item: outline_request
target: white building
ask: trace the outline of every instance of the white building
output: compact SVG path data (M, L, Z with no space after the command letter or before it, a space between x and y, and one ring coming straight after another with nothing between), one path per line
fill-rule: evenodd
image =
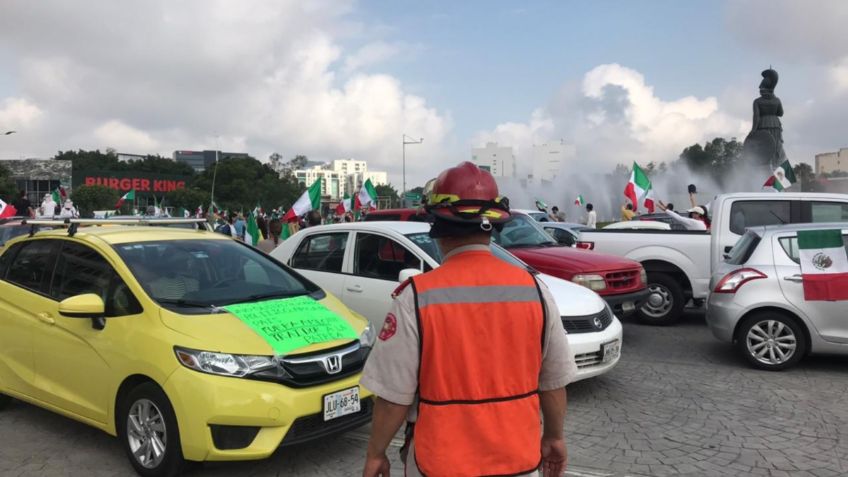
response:
M476 165L482 169L488 170L494 177L516 177L516 160L511 146L499 146L494 142L488 142L484 148L472 148L472 160Z
M836 152L824 153L815 155L815 174L832 173L837 171L848 172L848 148L842 148Z
M298 182L302 184L306 187L310 187L316 180L323 179L321 191L321 196L329 196L331 200L337 200L344 195L344 176L335 171L326 169L321 166L313 166L312 168L293 171Z
M294 171L295 176L298 181L308 187L320 178L324 179L322 186L322 196L329 196L330 200L341 200L345 195L353 196L365 181L370 179L374 186L388 184L387 172L378 171L367 171L367 161L362 161L350 159L333 160L331 163L311 165L304 169Z
M568 144L561 140L559 141L536 145L533 145L531 151L531 161L532 181L538 183L542 181L553 182L562 169L563 165L576 157L576 149L574 145Z

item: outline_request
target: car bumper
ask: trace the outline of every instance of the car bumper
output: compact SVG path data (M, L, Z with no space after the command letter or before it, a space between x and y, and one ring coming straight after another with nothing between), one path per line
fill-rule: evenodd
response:
M616 316L621 317L628 316L636 311L648 297L650 293L648 289L646 288L639 291L625 294L611 295L600 295L610 306L613 310Z
M739 319L743 316L746 311L746 307L736 302L733 294L711 293L707 302L706 313L706 321L713 335L719 340L725 342L732 342L734 338L734 332Z
M164 389L171 401L177 418L184 457L189 460L198 461L250 460L266 458L282 445L288 445L351 429L369 422L372 408L372 394L358 384L361 373L331 383L298 389L275 383L208 375L180 367L165 383ZM323 422L323 395L352 387L359 387L362 410L358 413ZM249 436L234 444L239 448L233 448L233 441L239 441L238 434L246 431ZM223 445L222 431L230 445Z
M604 364L603 360L603 352L602 348L604 344L617 340L622 344L622 326L619 320L614 317L612 323L605 329L599 332L589 333L571 333L567 334L570 349L578 364L578 372L574 381L577 381L597 376L605 373L612 369L618 362L621 354Z

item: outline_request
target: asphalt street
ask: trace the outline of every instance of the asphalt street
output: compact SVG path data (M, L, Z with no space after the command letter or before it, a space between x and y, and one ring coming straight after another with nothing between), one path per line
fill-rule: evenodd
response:
M700 313L692 312L677 327L647 327L626 319L622 362L609 374L569 386L569 412L566 426L570 457L569 476L655 476L678 475L707 476L839 476L848 474L848 359L841 357L810 357L790 371L775 373L752 370L729 346L713 340ZM17 401L0 415L0 476L134 476L117 440L94 429ZM283 450L260 462L204 464L192 467L187 476L348 476L360 473L368 434L368 427L347 434ZM403 475L394 446L391 452L397 475Z

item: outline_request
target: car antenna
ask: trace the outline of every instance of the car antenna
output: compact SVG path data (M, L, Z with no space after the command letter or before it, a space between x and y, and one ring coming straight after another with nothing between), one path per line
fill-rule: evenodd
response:
M781 223L781 224L785 225L787 222L773 211L774 210L769 210L770 214L777 218Z

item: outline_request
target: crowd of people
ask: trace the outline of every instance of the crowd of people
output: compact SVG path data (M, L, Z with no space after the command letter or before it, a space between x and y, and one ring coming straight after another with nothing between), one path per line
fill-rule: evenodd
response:
M55 201L53 194L47 193L44 197L40 206L34 207L32 203L29 199L26 191L20 190L17 197L12 203L17 216L28 218L78 218L80 214L69 197L64 197L61 206Z

